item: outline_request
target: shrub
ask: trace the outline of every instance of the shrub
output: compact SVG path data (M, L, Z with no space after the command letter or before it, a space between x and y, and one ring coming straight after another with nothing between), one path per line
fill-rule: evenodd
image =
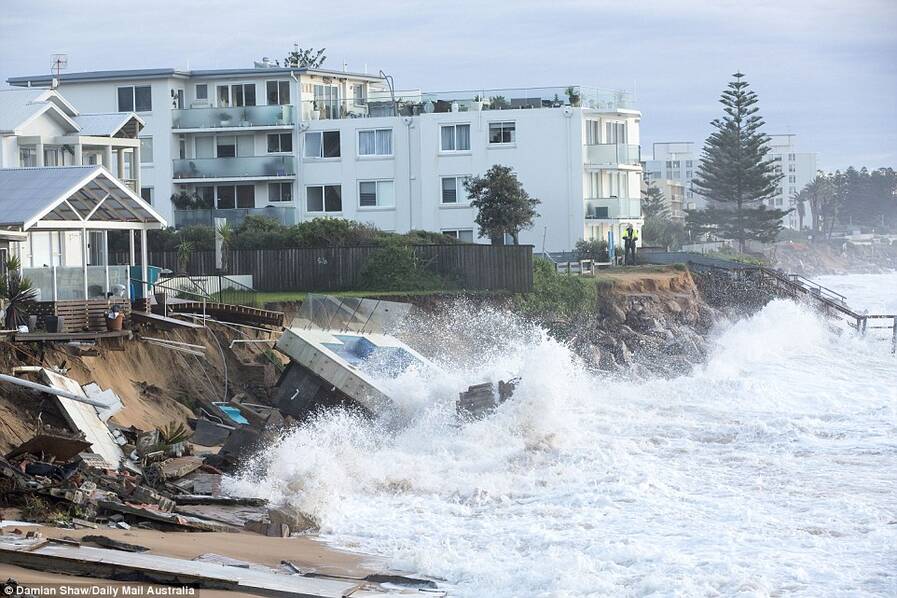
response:
M608 244L606 240L579 240L575 247L575 252L579 260L584 260L588 259L600 262L605 262L609 261Z
M533 290L529 293L518 295L515 301L519 309L526 315L543 318L556 317L568 317L580 312L587 311L594 306L595 293L593 284L581 277L559 274L553 263L544 258L534 258Z
M448 285L439 275L428 270L426 268L410 246L397 243L391 243L373 252L365 264L359 279L359 288L366 290L409 291L445 289Z

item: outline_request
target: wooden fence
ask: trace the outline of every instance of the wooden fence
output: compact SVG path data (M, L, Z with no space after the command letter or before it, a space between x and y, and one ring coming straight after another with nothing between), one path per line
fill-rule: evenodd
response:
M360 276L369 257L380 248L375 246L303 248L258 250L235 250L226 252L228 273L253 275L253 288L264 291L337 291L357 289ZM474 244L453 245L415 245L413 250L427 268L433 272L456 281L461 288L468 290L491 290L515 292L529 292L533 287L533 254L531 246L497 246ZM214 251L198 251L191 254L186 273L192 275L216 274ZM150 251L149 264L179 272L176 251L156 252ZM111 263L127 263L127 254L110 254Z

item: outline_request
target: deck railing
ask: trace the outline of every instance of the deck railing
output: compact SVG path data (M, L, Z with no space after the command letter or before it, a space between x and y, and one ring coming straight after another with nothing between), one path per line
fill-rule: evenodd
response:
M129 267L120 265L103 266L59 266L21 269L23 276L29 279L38 291L38 301L55 301L116 298L130 299L129 274Z

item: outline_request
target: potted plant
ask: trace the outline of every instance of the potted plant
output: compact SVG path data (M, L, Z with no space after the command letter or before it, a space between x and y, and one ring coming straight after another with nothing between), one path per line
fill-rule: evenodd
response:
M119 331L123 330L124 314L119 309L118 305L114 303L106 316L106 325L107 331Z
M555 93L553 100L552 106L556 108L558 107L562 107L563 105L557 93Z
M578 89L572 86L566 88L565 93L568 98L570 106L578 107L581 103L581 97Z
M7 273L5 277L0 277L0 297L6 305L4 317L4 328L11 330L16 329L21 325L25 325L27 313L26 305L34 302L39 296L39 290L33 286L32 282L21 274L21 265L18 257L12 256L7 259L5 264Z
M490 98L489 103L491 109L496 110L500 110L507 109L511 106L504 96L495 96Z
M312 110L310 114L310 120L320 120L321 115L319 105L317 100L312 100Z

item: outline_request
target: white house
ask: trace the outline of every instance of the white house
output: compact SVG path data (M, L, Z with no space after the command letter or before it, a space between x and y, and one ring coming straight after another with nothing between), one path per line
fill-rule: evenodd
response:
M632 108L627 94L577 86L436 93L394 91L386 79L369 75L321 69L257 68L210 71L163 69L71 73L60 76L60 89L75 105L102 112L136 112L146 125L141 132L141 196L177 226L210 222L215 216L237 221L251 213L267 214L289 224L320 216L337 216L369 222L385 230L404 232L415 228L439 231L478 242L474 210L468 206L462 182L500 163L514 168L528 193L542 200L535 226L521 235L521 241L552 252L571 249L579 239L605 238L630 224L641 227L640 200L639 112ZM200 197L199 209L176 209L168 199L181 191ZM52 80L49 76L10 78L15 86L46 86Z

